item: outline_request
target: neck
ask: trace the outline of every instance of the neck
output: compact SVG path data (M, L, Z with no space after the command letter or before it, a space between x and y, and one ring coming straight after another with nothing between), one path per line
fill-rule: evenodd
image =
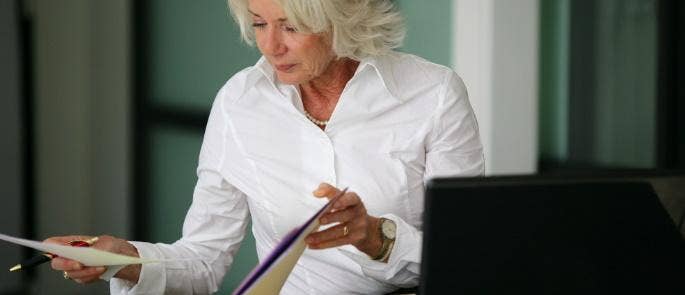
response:
M303 96L303 98L318 100L327 104L333 101L333 106L337 101L348 81L351 79L355 72L359 62L346 58L332 60L325 72L316 78L299 85Z
M320 129L325 129L328 121L333 111L346 84L351 79L355 72L359 62L345 58L333 60L324 73L315 79L306 82L299 85L303 104L305 111L310 120L316 124Z

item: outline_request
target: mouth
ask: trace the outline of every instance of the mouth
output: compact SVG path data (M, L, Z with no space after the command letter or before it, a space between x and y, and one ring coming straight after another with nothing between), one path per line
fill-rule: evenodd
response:
M283 72L287 72L296 65L294 64L283 64L281 65L276 65L275 68L279 71Z

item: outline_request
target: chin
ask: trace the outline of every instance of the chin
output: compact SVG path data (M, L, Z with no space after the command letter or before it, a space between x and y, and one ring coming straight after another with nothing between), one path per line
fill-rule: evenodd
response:
M280 82L285 84L296 85L300 84L304 82L301 76L290 74L285 74L277 73L277 78Z

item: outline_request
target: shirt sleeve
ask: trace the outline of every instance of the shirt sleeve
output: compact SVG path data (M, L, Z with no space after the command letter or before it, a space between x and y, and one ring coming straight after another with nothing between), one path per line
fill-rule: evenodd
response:
M230 266L244 236L249 214L245 194L225 180L220 173L224 157L226 141L225 135L226 129L225 115L221 110L220 103L215 102L210 115L203 142L197 171L198 181L193 194L193 200L185 218L181 239L171 244L136 242L130 242L137 248L141 258L158 259L183 259L171 262L143 264L138 283L134 285L127 281L115 278L110 281L110 290L112 294L207 294L216 292Z
M391 254L387 262L376 261L359 251L354 251L339 249L342 253L353 260L360 265L364 274L375 279L397 287L413 287L417 286L419 281L420 267L422 232L415 227L407 223L402 219L392 214L386 214L381 216L394 221L397 227L396 238Z
M424 182L436 177L483 176L485 169L483 149L479 133L478 124L469 100L466 88L462 80L453 71L447 77L444 98L441 102L433 119L434 126L429 135L426 151L426 167L424 175Z
M432 119L433 127L428 135L427 141L424 180L427 181L433 177L462 176L478 176L484 174L484 159L482 146L475 116L468 99L466 89L462 81L454 72L450 72L445 81L441 100ZM395 222L397 226L396 240L387 263L371 260L368 256L344 250L340 250L359 264L366 275L398 287L412 287L417 286L419 282L422 240L422 230L408 223L401 218L392 214L387 214L382 216Z

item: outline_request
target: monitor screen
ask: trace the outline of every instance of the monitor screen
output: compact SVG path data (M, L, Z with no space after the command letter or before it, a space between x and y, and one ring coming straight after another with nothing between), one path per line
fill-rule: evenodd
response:
M420 292L424 294L607 294L624 292L658 294L685 294L685 247L674 221L681 219L685 190L685 176L658 176L650 177L628 176L599 178L519 176L464 179L437 179L430 182L427 188L423 230L424 234Z

